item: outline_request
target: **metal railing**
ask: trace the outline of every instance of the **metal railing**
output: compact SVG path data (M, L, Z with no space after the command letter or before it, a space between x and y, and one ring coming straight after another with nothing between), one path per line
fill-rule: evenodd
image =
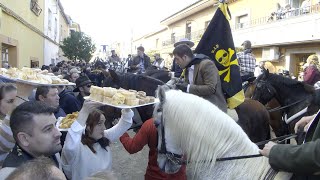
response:
M184 35L171 37L171 39L163 41L162 42L162 46L168 46L172 45L180 40L180 39L185 38L190 39L188 40L195 41L200 40L202 36L205 31L205 29L202 29L202 30L191 32L192 33L187 33Z
M320 12L320 4L315 4L317 5L314 5L302 8L303 7L298 8L284 9L279 10L275 12L273 12L268 16L259 18L246 22L242 23L238 23L230 28L232 28L232 30L236 30L253 27L256 26L277 22L289 19L296 17L309 15L311 14L315 14Z

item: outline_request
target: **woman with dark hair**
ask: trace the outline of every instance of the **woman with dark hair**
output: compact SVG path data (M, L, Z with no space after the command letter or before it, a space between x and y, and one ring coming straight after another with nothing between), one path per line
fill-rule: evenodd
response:
M111 170L112 162L111 149L110 151L109 143L116 140L131 127L133 114L132 110L128 109L123 109L121 118L117 124L111 128L106 130L105 123L106 118L100 110L96 109L100 104L90 101L86 101L79 113L78 119L74 122L68 132L62 152L62 158L61 156L64 171L69 179L81 180L99 171L106 170Z
M14 138L13 140L12 132L10 126L10 115L13 110L16 106L15 101L15 99L17 95L17 89L15 85L8 83L2 83L4 84L0 84L0 118L2 122L0 126L0 165L1 167L4 160L8 154L10 150L14 147L15 143Z

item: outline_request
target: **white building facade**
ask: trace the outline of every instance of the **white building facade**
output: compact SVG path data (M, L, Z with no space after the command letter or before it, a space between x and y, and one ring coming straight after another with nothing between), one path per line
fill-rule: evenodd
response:
M57 0L45 0L44 17L44 34L50 38L46 39L45 38L44 47L44 65L56 64L59 60L59 52L60 30L60 20L59 16L60 14L59 5Z

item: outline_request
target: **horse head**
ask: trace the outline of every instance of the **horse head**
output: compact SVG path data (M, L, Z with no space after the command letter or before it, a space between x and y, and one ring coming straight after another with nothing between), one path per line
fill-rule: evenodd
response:
M155 106L154 113L154 117L158 132L158 166L167 173L172 173L177 171L181 163L185 158L187 162L192 162L190 165L194 166L193 170L199 175L202 169L206 169L211 173L210 169L214 167L217 158L226 157L234 155L253 154L258 152L258 147L252 143L240 126L230 117L216 106L204 99L195 95L175 90L166 90L161 85L158 89L157 96L161 101Z
M268 82L269 72L267 69L266 71L258 77L255 81L255 85L256 85L255 89L253 93L252 99L257 100L263 104L264 105L268 103L271 99L275 97L277 92L275 88Z
M158 153L157 160L159 168L164 172L170 174L177 173L180 169L183 163L183 155L182 151L180 147L176 145L178 143L172 142L173 138L167 138L170 136L170 132L166 129L165 131L163 112L164 112L163 107L166 102L166 91L169 89L168 86L163 85L165 86L160 86L157 90L157 97L159 98L160 102L160 103L155 106L154 110L154 114L155 124L157 128L158 134Z

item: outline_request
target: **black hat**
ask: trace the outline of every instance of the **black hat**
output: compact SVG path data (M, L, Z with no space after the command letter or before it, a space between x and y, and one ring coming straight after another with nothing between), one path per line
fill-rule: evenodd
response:
M183 38L181 39L173 45L175 46L173 47L177 47L179 45L184 44L190 47L190 48L194 46L194 43L188 39L187 38Z
M92 84L92 81L86 76L81 76L77 79L76 80L76 88L72 91L75 92L79 92L79 87L82 87L89 84Z

